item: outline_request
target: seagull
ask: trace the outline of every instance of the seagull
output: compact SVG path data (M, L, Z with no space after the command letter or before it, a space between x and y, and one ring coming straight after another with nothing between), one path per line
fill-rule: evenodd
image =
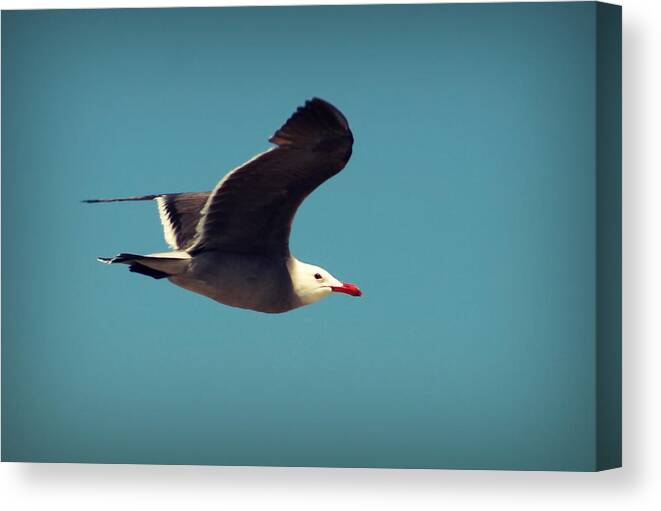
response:
M363 295L358 286L340 281L321 267L300 261L290 254L289 240L292 223L297 210L305 198L320 185L343 169L352 154L353 136L345 116L331 104L319 98L313 98L297 109L285 123L269 140L275 146L257 155L225 175L211 192L197 192L158 194L124 198L90 199L83 202L99 203L152 200L156 202L166 242L172 251L145 255L122 253L110 258L98 257L102 263L128 265L129 271L157 279L168 279L171 283L226 305L266 313L283 313L315 302L334 293L344 293L355 297Z

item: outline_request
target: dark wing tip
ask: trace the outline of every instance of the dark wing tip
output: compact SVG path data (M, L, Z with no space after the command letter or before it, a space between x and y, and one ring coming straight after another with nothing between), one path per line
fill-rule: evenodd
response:
M279 146L295 146L316 149L322 149L339 145L345 146L349 149L353 142L353 137L346 118L338 109L326 101L319 98L314 97L298 108L279 130L268 140ZM328 142L335 142L329 146Z
M94 203L106 203L119 202L136 201L140 201L153 200L165 194L152 194L150 195L136 196L132 197L118 198L112 198L90 199L86 199L80 201L83 203L91 204Z

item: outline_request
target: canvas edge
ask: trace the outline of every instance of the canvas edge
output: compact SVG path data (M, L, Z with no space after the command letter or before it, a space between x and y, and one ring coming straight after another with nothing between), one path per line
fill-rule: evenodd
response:
M597 307L596 344L596 452L595 469L599 471L622 467L622 194L622 7L615 5L596 2L596 132L597 248L596 303Z

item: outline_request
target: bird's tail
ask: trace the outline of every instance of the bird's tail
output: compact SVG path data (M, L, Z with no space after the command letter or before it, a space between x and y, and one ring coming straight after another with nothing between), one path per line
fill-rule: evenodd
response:
M141 255L126 253L122 253L110 258L101 257L97 258L100 262L107 264L125 264L129 266L129 271L152 277L152 278L157 279L167 278L181 273L186 270L191 256L184 252L170 252L164 253L145 255Z

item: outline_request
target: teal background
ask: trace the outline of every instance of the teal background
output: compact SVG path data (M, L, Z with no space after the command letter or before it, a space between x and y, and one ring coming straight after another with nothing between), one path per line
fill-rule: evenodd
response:
M595 366L595 3L46 11L2 12L2 460L22 461L594 470L596 457ZM366 294L360 299L337 296L281 316L229 308L170 285L96 263L95 256L165 250L154 204L83 205L80 199L210 189L228 170L268 147L267 139L295 108L311 95L328 99L346 113L357 141L348 167L309 198L298 213L291 244L297 258L324 266L341 279L358 283Z

